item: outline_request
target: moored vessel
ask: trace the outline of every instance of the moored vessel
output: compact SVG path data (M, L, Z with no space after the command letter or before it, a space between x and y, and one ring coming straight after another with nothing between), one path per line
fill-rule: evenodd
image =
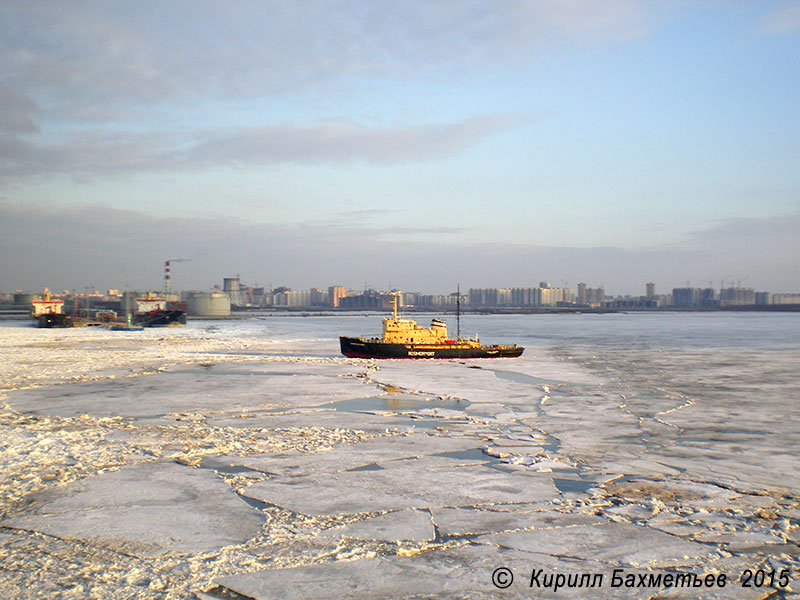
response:
M34 299L32 303L31 316L36 319L39 327L44 328L60 328L73 327L71 316L63 312L64 300L51 298L49 290L46 287L41 299Z
M383 332L381 337L352 337L340 336L340 347L343 355L353 358L411 359L433 358L438 359L473 358L506 358L519 357L525 348L515 345L482 345L478 338L449 338L446 323L439 319L433 319L430 328L421 327L414 320L399 318L398 307L401 292L397 291L393 294L393 312L392 317L383 318Z
M148 293L142 298L136 298L134 302L134 309L132 317L132 324L145 327L156 327L176 325L182 325L186 323L186 305L180 303L168 301L166 297L162 298L156 297Z

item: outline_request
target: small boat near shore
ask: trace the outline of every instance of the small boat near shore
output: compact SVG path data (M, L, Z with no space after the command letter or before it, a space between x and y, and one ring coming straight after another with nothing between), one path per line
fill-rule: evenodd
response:
M393 293L393 312L392 317L383 318L383 332L381 337L352 337L340 336L340 348L343 355L352 358L415 359L431 358L438 359L493 358L508 358L519 357L525 348L515 345L482 345L478 338L461 338L459 334L455 339L449 338L446 323L439 319L433 319L430 328L419 326L416 321L398 317L398 308L401 292L397 291Z
M112 331L143 331L144 327L141 325L136 325L132 323L131 319L131 315L129 313L127 323L115 323L108 326L108 329Z

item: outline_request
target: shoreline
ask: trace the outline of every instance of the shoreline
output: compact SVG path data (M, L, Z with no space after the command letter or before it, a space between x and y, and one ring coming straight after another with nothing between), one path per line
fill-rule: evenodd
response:
M800 313L800 304L783 304L781 305L752 305L721 307L675 307L653 308L583 308L561 307L486 307L462 309L461 313L467 315L548 315L617 314L640 313L655 314L696 312L700 313L733 312L751 313L755 312L784 313ZM256 308L233 308L230 315L188 315L189 320L234 320L245 319L257 314L288 314L292 316L313 316L317 317L351 315L383 315L385 311L377 309L356 309L301 307L260 307ZM452 315L456 312L451 309L437 309L437 307L403 307L404 313ZM18 310L8 310L0 309L0 322L7 321L33 321L27 312L23 314Z
M752 305L721 307L691 307L637 308L583 308L561 307L485 307L460 309L462 314L588 314L651 313L660 314L674 312L682 313L689 312L800 312L800 304L785 304L781 305ZM383 309L356 309L300 307L261 307L257 308L233 308L231 318L236 318L234 313L248 314L257 313L305 313L315 316L332 316L346 314L385 314ZM455 309L438 307L402 307L405 313L424 313L455 314ZM188 315L193 319L213 319L226 317L205 317Z

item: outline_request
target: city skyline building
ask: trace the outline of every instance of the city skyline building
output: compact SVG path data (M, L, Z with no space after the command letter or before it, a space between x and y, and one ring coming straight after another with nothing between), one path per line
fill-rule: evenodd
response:
M655 282L644 283L645 294L641 296L607 296L604 287L589 288L584 281L577 284L577 293L569 287L554 288L546 281L540 281L538 287L470 288L467 293L460 295L463 308L534 309L584 308L619 309L707 309L755 306L800 306L800 293L777 293L738 286L724 287L718 290L712 287L701 288L686 286L672 288L671 293L657 295ZM290 307L360 309L382 309L390 304L390 292L367 288L362 291L351 290L339 285L331 285L326 289L315 287L305 290L295 290L282 286L276 288L256 287L242 284L238 277L223 277L223 284L214 286L214 291L226 294L233 308ZM456 303L456 294L434 294L412 291L402 291L402 305L411 308L453 308ZM104 295L89 287L83 295L69 290L51 295L60 298L69 298L81 305L93 299L111 303L143 293L127 290L122 294L116 289L111 289ZM6 305L21 305L39 298L37 294L26 293L19 290L12 294L0 294L0 302ZM185 290L171 295L174 300L208 292Z
M330 303L334 308L339 307L340 301L343 298L347 296L347 289L343 286L330 286L328 289L328 298Z

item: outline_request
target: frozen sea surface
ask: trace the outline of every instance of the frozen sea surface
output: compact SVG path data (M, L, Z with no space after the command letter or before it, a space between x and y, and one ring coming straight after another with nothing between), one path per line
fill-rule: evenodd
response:
M337 336L379 331L380 315L304 316L267 314L231 321L192 321L185 327L121 333L102 329L38 330L15 322L0 325L0 598L555 598L790 598L800 592L800 430L800 314L665 313L659 314L468 316L461 327L487 341L517 342L528 348L522 358L484 361L372 361L340 357ZM727 587L610 587L614 569L637 575L726 574ZM602 587L541 587L559 574L603 578ZM496 588L491 577L502 566L515 575L509 588ZM747 572L762 569L761 584L744 587Z

